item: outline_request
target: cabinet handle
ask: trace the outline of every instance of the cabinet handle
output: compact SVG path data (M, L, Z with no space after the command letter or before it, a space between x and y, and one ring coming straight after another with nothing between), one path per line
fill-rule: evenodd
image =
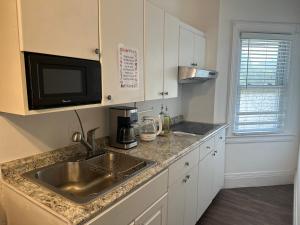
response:
M212 155L212 156L216 156L216 155L215 151Z
M187 183L188 180L185 178L183 179L183 183Z
M206 146L207 149L211 149L211 147L210 146Z
M185 166L189 167L188 166L190 165L189 162L185 162Z
M94 54L100 55L100 49L96 48L94 52L96 53Z
M221 140L224 138L221 136L218 138Z
M159 95L164 96L164 92L159 92Z
M164 95L168 95L169 93L168 92L164 92Z
M112 96L110 95L108 95L107 98L107 100L111 101L112 100Z
M189 175L187 175L186 178L188 180L192 177Z

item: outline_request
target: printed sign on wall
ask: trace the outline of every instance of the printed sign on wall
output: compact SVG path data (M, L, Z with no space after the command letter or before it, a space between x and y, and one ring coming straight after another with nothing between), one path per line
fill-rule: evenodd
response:
M138 50L136 49L129 48L125 47L121 44L119 47L119 64L120 78L120 82L121 88L137 88L139 87L139 83L138 56Z

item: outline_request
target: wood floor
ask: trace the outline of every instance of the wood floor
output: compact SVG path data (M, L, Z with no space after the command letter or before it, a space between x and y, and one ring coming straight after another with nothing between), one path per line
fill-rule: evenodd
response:
M232 189L222 190L218 195L202 217L198 222L197 225L292 225L293 217L292 218L293 210L293 185L285 185L283 186L274 186L268 187L248 188Z

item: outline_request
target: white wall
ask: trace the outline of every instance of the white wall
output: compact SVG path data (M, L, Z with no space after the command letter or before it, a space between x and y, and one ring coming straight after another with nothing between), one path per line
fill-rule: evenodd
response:
M215 80L210 80L203 83L185 84L182 87L183 92L182 96L183 100L182 105L184 118L189 121L206 122L213 122L214 108L214 104L213 102L215 90Z
M227 142L226 151L226 174L225 178L227 187L268 185L293 182L293 174L296 167L296 163L298 144L298 137L299 133L297 124L299 113L296 106L300 101L298 92L294 90L294 92L291 96L289 107L293 108L290 117L289 127L287 133L292 135L254 138L249 138L229 137ZM233 21L247 21L281 23L300 23L300 1L295 0L221 0L220 8L219 27L218 55L217 70L220 72L219 77L216 81L215 91L214 122L226 122L228 117L227 112L228 93L231 88L229 80L230 74L232 39L233 27ZM293 70L294 79L290 80L291 84L299 86L300 69L298 63L294 63Z
M64 112L24 117L7 114L0 114L0 163L52 150L72 144L71 137L74 131L79 131L79 127L77 119L73 111L69 112ZM95 127L101 127L97 132L98 137L108 136L108 107L103 108L89 109L78 111L82 120L85 131ZM181 115L181 97L164 101L164 104L168 106L171 116ZM136 103L140 110L148 109L151 105L155 109L149 114L158 115L162 101L156 101Z

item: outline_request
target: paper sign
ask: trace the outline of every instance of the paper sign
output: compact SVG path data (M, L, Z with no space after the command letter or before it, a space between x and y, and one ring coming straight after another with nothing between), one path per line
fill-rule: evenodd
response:
M120 78L120 82L121 88L137 88L139 87L139 83L138 56L138 50L136 49L128 48L121 45L119 47L119 64Z

